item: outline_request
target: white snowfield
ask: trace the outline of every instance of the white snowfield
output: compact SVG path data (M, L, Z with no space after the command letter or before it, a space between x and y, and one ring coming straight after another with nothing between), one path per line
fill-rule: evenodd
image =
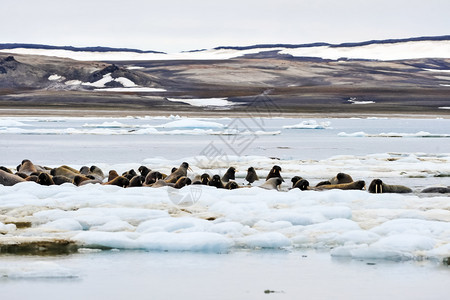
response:
M76 187L70 184L59 186L43 186L30 182L20 183L10 187L0 186L0 243L14 243L27 240L64 240L73 241L83 248L161 251L187 251L223 253L239 249L282 249L290 251L306 248L328 250L332 256L395 260L417 260L428 259L441 261L450 256L450 203L447 195L413 193L404 195L396 194L371 194L365 191L302 191L298 189L288 190L289 178L294 175L321 176L333 176L345 166L354 166L347 170L354 179L381 177L387 182L405 173L410 176L429 174L450 173L450 155L403 155L379 154L364 157L350 156L340 156L314 162L303 161L275 160L262 157L231 158L231 165L238 167L237 181L242 184L248 165L258 166L257 171L263 178L272 165L277 164L282 167L285 180L283 191L267 190L256 187L227 190L201 185L188 186L178 190L168 187L157 188L141 187L123 189L115 186L91 185ZM160 159L148 159L142 163L163 171L168 171L176 162ZM133 168L137 169L140 164L98 165L104 170L115 169L120 172ZM199 175L207 170L198 168L203 162L200 156L197 161L191 159L193 171ZM17 228L13 223L18 221L31 222L31 228ZM217 173L226 165L208 165L208 172ZM254 185L262 184L260 179Z
M229 59L239 57L250 54L256 54L269 51L278 51L279 54L287 54L296 57L317 57L325 59L337 60L342 58L355 59L386 60L412 59L429 58L450 58L450 41L446 40L436 41L425 40L421 41L407 41L381 44L375 43L362 46L355 46L349 47L337 46L333 47L329 46L301 47L295 48L276 47L270 48L257 48L241 50L229 49L212 49L189 52L173 53L152 53L122 52L118 51L112 52L92 52L61 50L31 49L22 48L8 49L2 49L0 52L19 54L41 55L68 58L83 61L122 61L157 60L199 60L222 59Z

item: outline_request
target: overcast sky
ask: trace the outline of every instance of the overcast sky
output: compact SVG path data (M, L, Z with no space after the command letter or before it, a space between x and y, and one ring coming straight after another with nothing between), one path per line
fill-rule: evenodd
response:
M220 1L194 0L120 0L12 0L1 2L0 33L0 43L34 43L55 45L123 47L170 52L207 48L225 45L249 45L265 43L288 43L295 44L315 42L327 42L334 43L363 41L375 39L402 38L423 36L450 35L450 0L444 0L297 0L224 0Z

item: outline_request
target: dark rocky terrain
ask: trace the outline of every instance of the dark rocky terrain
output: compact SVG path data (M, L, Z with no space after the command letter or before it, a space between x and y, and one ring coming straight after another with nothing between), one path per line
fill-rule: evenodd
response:
M202 113L240 113L244 111L265 112L269 109L280 113L357 114L408 114L449 115L450 111L438 107L450 107L450 74L446 72L430 71L426 69L450 69L450 59L426 59L391 61L359 60L325 60L318 58L297 58L268 51L227 60L192 60L85 62L53 57L0 53L0 110L41 108L56 109L104 110L119 114L125 110L142 114L167 111L173 113L181 112ZM110 73L112 78L126 78L141 87L164 88L166 92L112 92L99 90L91 85L75 84L70 85L66 82L76 81L93 83ZM170 102L166 98L226 98L241 105L227 107L197 107L178 102ZM365 105L352 104L349 99L356 101L373 101L376 103ZM104 87L123 87L119 81L111 81ZM59 79L49 80L50 75L59 74Z

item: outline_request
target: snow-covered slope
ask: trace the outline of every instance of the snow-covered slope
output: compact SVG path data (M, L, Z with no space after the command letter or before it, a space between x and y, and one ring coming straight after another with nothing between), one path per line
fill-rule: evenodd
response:
M295 57L314 57L335 60L344 58L351 59L390 60L427 58L450 58L450 35L440 37L429 37L393 40L384 40L356 43L334 44L320 43L296 45L279 44L275 45L261 45L242 47L219 47L212 49L168 54L160 52L128 49L98 48L81 48L34 45L22 45L0 44L0 52L20 54L42 55L69 58L82 61L120 61L143 60L195 60L228 59L267 52L271 52L275 55L289 55Z

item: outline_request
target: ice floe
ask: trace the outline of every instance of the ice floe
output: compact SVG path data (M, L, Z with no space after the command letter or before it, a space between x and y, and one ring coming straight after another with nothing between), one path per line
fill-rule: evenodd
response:
M302 121L301 123L293 125L286 125L282 127L285 129L330 129L331 122L318 122L315 120L308 120L306 121Z
M169 101L174 102L180 102L189 104L193 106L200 107L204 107L213 106L220 107L236 105L239 104L227 100L227 98L207 98L193 99L169 98L165 98Z

